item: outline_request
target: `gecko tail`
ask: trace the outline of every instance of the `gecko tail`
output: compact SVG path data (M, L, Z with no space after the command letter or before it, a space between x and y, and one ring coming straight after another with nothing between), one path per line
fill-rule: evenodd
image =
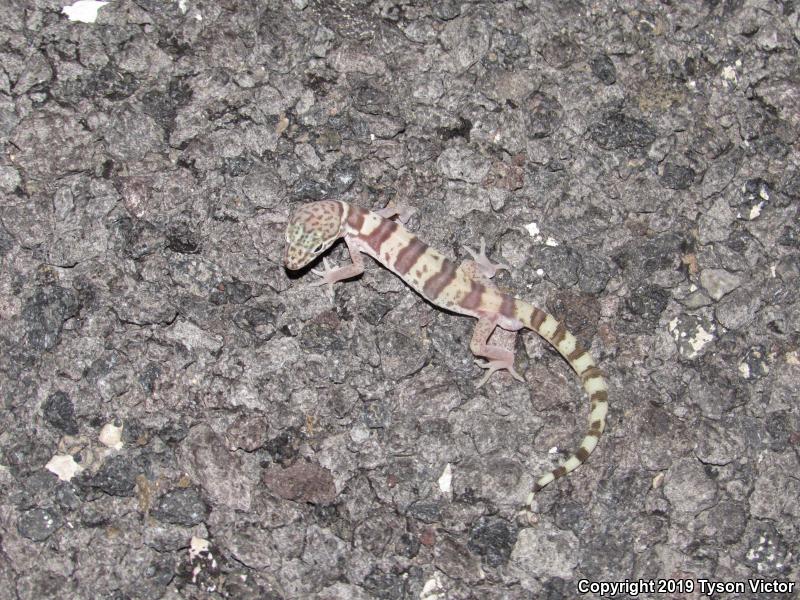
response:
M581 379L583 386L589 397L591 405L588 430L576 451L572 454L559 466L538 479L527 499L528 505L532 502L534 495L551 482L569 473L585 462L595 448L604 429L608 406L608 389L606 379L587 350L583 348L563 324L550 314L530 305L518 307L518 317L525 327L534 331L551 344L566 360Z

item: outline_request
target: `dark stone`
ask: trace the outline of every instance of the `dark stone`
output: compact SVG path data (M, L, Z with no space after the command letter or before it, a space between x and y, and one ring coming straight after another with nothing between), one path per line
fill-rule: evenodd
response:
M315 147L318 151L327 152L331 152L337 150L341 147L342 141L341 135L336 130L329 128L325 128L318 132L314 140Z
M370 401L364 402L362 408L362 421L369 429L385 429L391 421L392 413L392 409L388 406L386 402L378 399Z
M266 443L265 449L274 460L281 464L286 464L297 456L297 449L301 437L296 429L290 429L280 433L280 434Z
M192 254L199 253L200 249L200 243L198 234L191 228L189 224L182 222L176 222L169 226L166 234L167 248L174 252L184 254Z
M169 422L159 430L158 435L163 442L170 445L174 445L179 443L187 436L189 429L185 423L181 422Z
M95 474L80 482L85 487L101 491L109 495L127 497L133 496L136 480L139 470L130 456L120 455L110 456Z
M498 567L507 563L516 542L518 531L516 527L505 520L492 517L482 517L472 527L468 544L469 550L480 555L489 567Z
M216 305L231 304L243 304L253 297L253 293L252 286L236 279L229 281L222 281L217 283L212 289L209 295L209 302Z
M682 254L690 249L688 242L682 237L676 233L668 232L649 239L638 245L630 245L614 258L619 267L625 271L627 276L633 279L640 277L648 277L655 271L674 268L679 264Z
M407 508L406 512L409 517L419 520L425 523L432 523L439 522L442 517L442 509L440 505L434 502L419 501L413 503Z
M666 162L663 167L660 179L663 186L670 189L683 190L690 188L695 179L696 175L695 170L690 167L685 166L670 162Z
M66 393L60 390L50 395L42 405L42 410L43 416L46 422L58 430L69 435L76 435L79 431L78 425L75 419L75 415L73 403Z
M353 105L362 113L378 116L393 113L390 108L391 104L391 99L386 91L366 83L357 87L353 99Z
M175 119L178 108L187 105L193 96L193 90L186 83L182 77L174 77L170 81L166 91L152 90L142 95L142 102L144 111L155 119L161 126L170 132L175 126Z
M771 204L771 199L773 194L770 183L761 178L752 178L745 181L741 189L741 197L736 205L739 207L740 218L751 219L751 211L756 208L757 214L753 214L752 217L756 219L766 205Z
M530 55L530 47L526 39L521 35L509 32L502 33L500 49L505 56L512 61L521 58L525 57Z
M161 232L152 224L144 220L135 220L126 215L121 215L109 224L109 228L115 243L117 252L126 257L136 260L152 254L165 245Z
M20 485L18 489L12 490L9 499L21 510L31 509L37 507L42 503L42 499L48 499L52 496L59 481L51 472L41 469L19 479Z
M241 177L252 172L256 165L256 160L252 157L248 155L241 155L233 157L227 157L223 159L221 172L230 177Z
M606 54L599 54L590 60L590 66L593 74L604 84L608 86L614 84L616 81L616 68L610 57Z
M523 104L525 117L527 122L529 136L534 139L539 139L548 137L560 126L563 116L563 108L556 98L547 94L540 92L535 92L527 98Z
M777 243L783 247L800 248L800 229L786 225L783 229L781 236L778 238Z
M367 576L364 581L364 588L378 599L385 600L400 600L405 597L405 587L403 579L400 575L393 573L387 573L375 567Z
M55 347L58 342L65 320L77 316L80 308L76 294L72 291L59 286L52 285L38 289L26 303L22 311L22 316L27 328L26 339L28 346L38 351L50 350Z
M81 504L81 500L77 494L73 484L66 482L59 482L56 486L54 492L53 497L57 505L65 512L71 512L77 510Z
M543 45L540 47L539 52L548 64L557 69L566 69L576 62L582 54L582 50L574 36L564 29L545 38Z
M337 194L342 194L351 188L358 181L360 174L360 168L358 164L349 157L344 156L336 161L331 170L329 179L332 181L333 189Z
M770 418L765 421L765 427L769 437L767 441L769 448L776 453L781 453L788 449L792 436L796 432L800 431L800 417L797 417L786 411L779 411L771 414Z
M75 580L71 581L61 574L44 569L26 569L5 580L15 583L9 587L11 594L5 597L23 600L36 600L48 598L71 598L79 597L84 594L75 593ZM8 586L4 582L4 589L9 590ZM14 564L10 560L8 564Z
M51 458L55 452L54 444L42 443L42 439L38 439L24 432L20 432L14 436L8 447L2 449L3 463L11 467L12 472L20 474L30 473L44 467Z
M23 537L36 541L44 541L62 526L62 519L59 513L52 509L35 508L27 511L21 514L17 524L18 531Z
M473 124L470 120L463 117L459 117L459 126L449 128L443 127L437 128L437 134L445 141L459 137L464 139L469 143L471 130L472 130Z
M308 322L300 333L299 340L299 344L303 349L320 352L335 351L343 351L347 348L348 342L342 335L339 326L338 317L331 315L328 317L321 315L314 321Z
M81 525L87 528L97 528L105 526L114 518L106 512L105 507L101 501L86 502L80 507L79 516Z
M86 95L97 97L103 97L115 101L122 100L131 96L139 88L139 83L133 74L118 68L114 64L111 63L99 69L86 81L85 90Z
M196 525L204 521L208 517L210 510L197 488L187 488L169 491L159 498L151 514L160 521L188 527Z
M157 362L149 362L139 373L138 379L142 387L148 394L152 394L155 389L157 380L162 375L162 368Z
M656 132L654 128L644 121L624 114L620 112L615 111L604 114L600 121L590 126L589 133L592 140L605 150L611 150L625 148L644 149L654 142L656 138Z
M124 422L121 439L125 445L145 446L150 439L151 433L146 426L141 423L142 422L135 418L127 418ZM115 426L120 426L120 422L115 422Z
M666 309L670 296L668 292L662 288L654 285L646 284L638 287L632 290L630 296L626 301L629 310L635 315L648 319L657 319L662 312Z
M771 187L768 182L761 178L752 178L745 181L743 188L743 201L750 203L756 198L765 194L769 196Z
M298 199L310 201L315 200L321 200L329 197L331 192L330 188L324 183L319 182L307 179L302 179L295 184L292 192L292 196Z
M408 558L413 558L418 555L420 547L420 543L417 537L407 532L403 532L398 538L395 544L395 552L401 556Z
M264 341L271 339L276 331L274 325L277 319L285 311L285 306L279 303L260 303L256 305L244 307L233 315L233 323L240 329Z

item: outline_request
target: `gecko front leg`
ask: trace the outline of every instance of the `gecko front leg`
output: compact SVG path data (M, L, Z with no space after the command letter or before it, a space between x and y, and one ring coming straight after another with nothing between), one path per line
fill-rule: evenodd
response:
M510 272L511 270L509 266L503 263L494 263L489 260L485 253L486 247L485 240L482 236L480 239L480 251L476 252L469 247L463 246L464 249L473 257L473 261L465 261L461 266L468 269L474 268L475 275L474 276L482 280L485 285L493 285L487 280L493 278L497 271L502 269Z
M349 236L343 236L348 249L352 263L344 266L331 268L327 262L327 258L323 258L323 262L324 270L311 269L312 272L322 278L309 284L310 286L315 287L328 284L328 289L329 295L333 300L333 284L359 275L363 273L365 268L363 257L361 253L359 244L357 240Z

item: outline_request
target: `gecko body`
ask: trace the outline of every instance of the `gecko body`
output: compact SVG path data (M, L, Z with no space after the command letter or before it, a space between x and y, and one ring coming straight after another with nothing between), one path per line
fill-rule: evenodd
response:
M474 259L458 265L424 242L391 217L405 216L398 210L369 211L342 201L324 200L301 205L294 213L287 224L284 263L289 270L300 269L322 254L339 238L344 238L353 264L331 269L313 271L322 277L311 285L331 284L358 275L364 271L363 253L371 256L402 279L427 300L442 308L478 319L470 343L472 353L487 360L477 363L487 371L479 387L497 370L506 370L517 379L523 380L514 368L514 351L488 342L496 327L513 332L528 328L548 341L564 357L580 378L591 402L588 431L577 450L559 466L538 479L528 501L547 484L567 474L585 461L596 446L605 426L608 403L606 379L590 355L555 317L529 303L501 291L489 280L502 265L492 263L486 258L483 243L479 254L467 248Z

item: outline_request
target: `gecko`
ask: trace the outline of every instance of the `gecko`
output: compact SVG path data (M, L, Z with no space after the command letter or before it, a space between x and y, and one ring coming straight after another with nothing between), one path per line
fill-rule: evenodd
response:
M477 319L469 347L474 355L483 359L475 363L487 371L477 386L483 385L494 372L505 370L516 379L525 381L514 368L514 351L489 343L496 328L516 333L523 329L532 330L552 345L578 375L590 400L589 428L578 448L558 467L538 478L526 502L531 505L534 496L546 485L572 471L585 462L595 448L604 429L608 406L608 386L604 375L589 353L555 317L527 302L501 291L489 281L500 268L510 270L508 266L489 261L482 238L480 252L464 247L473 258L459 265L422 241L404 226L409 214L397 207L371 211L343 201L319 200L300 205L287 222L284 266L289 270L300 270L329 249L338 239L343 238L350 254L351 264L334 268L323 258L324 271L312 270L319 278L311 286L330 284L355 277L364 272L364 254L371 256L435 306Z

